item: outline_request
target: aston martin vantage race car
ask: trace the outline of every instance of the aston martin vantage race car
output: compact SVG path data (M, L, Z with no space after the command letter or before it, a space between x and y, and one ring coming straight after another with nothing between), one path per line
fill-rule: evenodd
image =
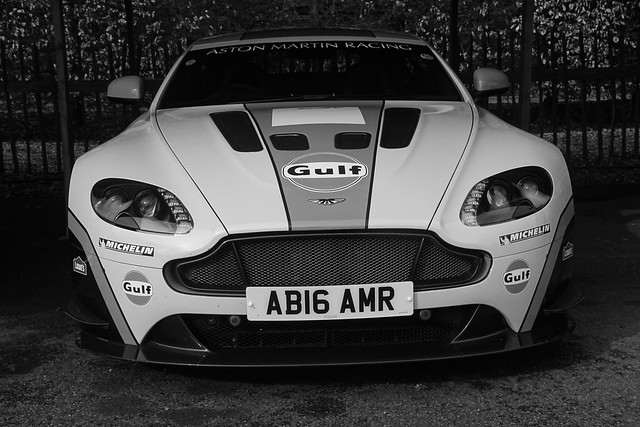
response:
M113 357L151 363L226 366L321 365L412 361L494 353L538 345L558 338L568 330L567 310L579 301L582 293L572 283L574 208L569 174L563 157L555 146L520 130L475 105L474 98L496 94L510 87L505 73L490 69L475 70L471 93L435 50L414 35L360 30L300 29L250 32L206 38L193 43L172 68L145 112L118 136L80 157L74 167L69 190L68 217L74 298L66 310L81 325L80 346ZM141 77L127 75L110 83L107 96L118 101L144 101L145 91Z

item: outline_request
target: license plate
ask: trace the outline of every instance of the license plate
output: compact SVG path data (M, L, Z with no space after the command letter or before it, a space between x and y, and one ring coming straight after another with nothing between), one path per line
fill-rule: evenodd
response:
M310 287L250 287L246 288L247 316L248 320L261 321L321 320L371 318L406 316L413 314L413 283L409 281L378 284L356 285L345 285Z

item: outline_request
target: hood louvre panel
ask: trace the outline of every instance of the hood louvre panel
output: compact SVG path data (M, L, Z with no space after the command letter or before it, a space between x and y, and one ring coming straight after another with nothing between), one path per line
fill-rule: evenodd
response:
M344 132L336 134L334 143L336 148L345 150L360 149L365 149L369 147L370 142L371 138L371 134L366 132Z
M229 144L235 151L242 152L260 152L263 148L261 141L255 130L254 126L248 114L242 111L231 111L227 112L213 113L209 115L213 121Z
M390 108L384 111L384 120L382 129L380 147L394 149L408 147L412 139L418 124L420 118L421 110L416 108Z
M303 134L295 133L289 133L287 134L279 134L271 135L269 138L273 145L275 149L282 151L304 151L309 149L309 142L307 136Z

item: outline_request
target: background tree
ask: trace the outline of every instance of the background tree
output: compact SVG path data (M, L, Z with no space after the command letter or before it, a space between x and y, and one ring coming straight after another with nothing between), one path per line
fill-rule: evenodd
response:
M274 0L267 2L259 0L127 0L132 7L135 52L128 51L126 11L122 0L66 0L64 4L69 62L73 79L110 78L129 69L138 70L148 75L154 67L161 69L151 74L163 74L168 66L158 67L159 63L170 63L196 37L256 29L306 26L381 29L412 32L431 41L444 55L449 53L450 11L454 5L458 11L457 27L453 33L458 35L460 54L452 57L460 57L462 66L482 60L495 65L497 54L493 39L517 40L522 28L521 16L522 0L328 0ZM567 64L556 63L552 65L570 68L580 65L579 38L584 37L587 67L607 66L635 60L640 28L640 3L620 0L535 0L536 56L540 58L538 65L548 66L554 60L554 51L557 40L563 38L567 45ZM50 56L53 44L49 0L6 0L0 4L0 41L4 46L10 64L19 49L34 45ZM610 33L614 50L608 50Z

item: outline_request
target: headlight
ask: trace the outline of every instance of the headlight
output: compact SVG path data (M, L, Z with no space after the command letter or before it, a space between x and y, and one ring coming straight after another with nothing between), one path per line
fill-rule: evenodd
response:
M91 197L93 207L97 215L107 222L127 229L167 234L187 234L193 227L193 221L187 209L175 195L165 189L134 181L115 179L106 179L99 182L93 187Z
M479 182L469 192L460 212L460 219L466 226L481 226L504 222L524 217L540 210L549 202L552 192L552 184L548 173L539 167L528 167L512 170L490 177Z

